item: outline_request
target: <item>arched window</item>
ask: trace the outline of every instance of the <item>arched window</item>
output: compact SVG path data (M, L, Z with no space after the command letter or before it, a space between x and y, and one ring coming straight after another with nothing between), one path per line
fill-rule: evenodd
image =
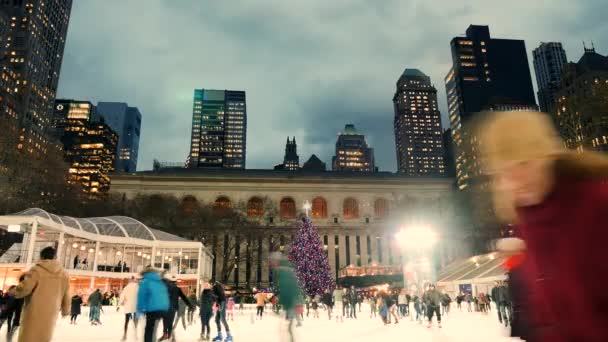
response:
M313 199L312 204L312 217L317 219L326 218L327 218L327 204L326 200L322 197L317 197Z
M387 200L382 198L380 198L375 200L374 205L374 209L375 217L378 218L387 218L389 214L389 205Z
M344 219L355 219L359 218L359 209L357 200L353 198L347 198L344 200L343 207L343 215Z
M183 198L182 197L181 205L181 209L184 214L189 215L193 214L197 208L198 206L198 201L195 197L191 195L188 195Z
M262 198L257 197L253 197L248 201L247 208L247 216L250 217L262 217L264 213L263 202Z
M288 197L281 199L280 206L280 217L283 219L294 219L296 216L296 207L295 202L292 198Z
M215 215L220 216L224 216L232 209L232 205L231 200L227 197L223 196L219 196L215 201L213 207L213 211Z

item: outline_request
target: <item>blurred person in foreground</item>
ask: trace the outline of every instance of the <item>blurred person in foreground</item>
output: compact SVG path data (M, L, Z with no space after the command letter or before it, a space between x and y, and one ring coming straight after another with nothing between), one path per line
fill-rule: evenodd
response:
M170 307L169 294L167 287L156 270L152 266L147 266L142 272L142 277L137 294L137 300L136 304L137 314L141 313L145 314L146 320L144 332L144 342L151 342L156 341L155 332L158 321L162 319Z
M56 250L52 247L45 247L40 254L40 260L27 272L15 290L15 298L24 298L24 304L21 319L21 324L18 342L47 342L51 341L59 312L64 318L70 314L71 300L69 293L69 279L61 266L56 260Z
M608 341L608 294L604 288L608 275L608 265L605 261L604 247L608 240L608 222L605 218L608 208L608 158L592 152L578 153L566 150L548 115L537 112L498 112L488 115L479 128L481 157L490 176L496 214L507 223L515 224L523 240L507 239L499 242L497 247L503 251L518 252L525 250L518 269L520 291L524 292L529 307L526 340L533 341Z
M293 332L293 322L296 317L296 304L300 303L302 297L297 278L293 268L288 260L279 252L276 252L271 254L271 265L277 278L279 293L279 303L286 313L288 322L288 327L289 341L291 342L296 341Z

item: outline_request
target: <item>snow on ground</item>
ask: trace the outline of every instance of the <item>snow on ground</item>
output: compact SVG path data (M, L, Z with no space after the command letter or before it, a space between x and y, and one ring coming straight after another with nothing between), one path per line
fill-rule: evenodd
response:
M379 319L370 319L368 312L358 313L359 320L345 320L343 324L328 320L326 312L321 311L321 319L304 318L303 326L295 329L298 342L326 342L409 341L452 341L459 342L514 341L508 337L508 331L498 323L495 310L488 314L461 312L453 310L443 321L443 328L439 329L436 325L429 329L425 323L421 325L411 321L409 317L389 326L384 326ZM69 325L69 318L58 321L53 342L80 342L121 341L124 315L122 312L117 313L114 308L107 307L101 317L103 326L91 326L87 321L88 310L84 308L84 315L79 317L78 325ZM288 341L285 321L273 314L267 314L262 321L253 320L253 311L241 314L235 313L234 321L229 321L235 342L248 341L281 342ZM200 323L197 319L195 325L187 327L186 332L181 325L176 329L176 338L178 342L197 342L200 334ZM131 330L128 341L143 341L143 324L141 324L137 339ZM4 340L5 330L4 326L0 334L0 341ZM216 334L216 327L212 319L212 334Z

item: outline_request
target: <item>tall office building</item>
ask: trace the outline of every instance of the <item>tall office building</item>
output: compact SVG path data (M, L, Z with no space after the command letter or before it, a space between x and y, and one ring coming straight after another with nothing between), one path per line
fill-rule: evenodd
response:
M398 167L398 171L409 176L422 176L433 175L440 176L445 174L445 166L442 136L441 117L437 102L437 90L431 83L430 77L417 69L406 69L397 81L395 94L393 98L394 108L394 128Z
M375 172L374 152L372 148L368 147L364 136L358 132L353 124L347 124L343 132L339 134L336 144L336 153L332 160L332 165L333 171Z
M50 127L53 110L72 4L72 0L2 0L0 4L0 17L9 22L7 30L3 35L4 63L2 64L3 86L0 90L1 116L13 117L22 130L20 140L24 142L21 148L29 153L44 153L49 145L47 131Z
M286 144L284 159L283 163L275 166L274 169L277 170L284 170L295 171L300 169L299 161L299 157L297 153L297 146L296 141L294 136L292 141L288 136Z
M567 63L566 53L560 42L543 42L533 52L533 59L538 89L538 98L540 110L548 113L554 110L555 99L555 93L561 82L561 75L564 67Z
M456 37L451 40L452 67L445 79L450 123L452 130L452 135L456 150L455 158L457 179L457 185L461 189L468 187L472 179L481 173L476 157L476 139L467 132L466 128L471 119L479 112L489 110L535 110L536 106L531 77L524 40L499 39L491 38L488 26L470 25L464 37Z
M110 185L110 174L114 169L114 163L118 138L117 134L101 119L95 120L95 108L89 101L61 100L56 100L53 115L52 121L55 134L63 144L66 160L69 164L69 182L79 182L88 193L108 192Z
M212 167L244 169L246 165L246 142L247 120L246 97L245 91L218 90L204 89L196 89L194 93L194 100L190 154L187 163L187 167Z
M114 168L116 172L135 172L137 168L138 154L142 116L138 108L128 106L128 104L119 102L99 102L96 108L96 114L104 119L105 123L109 125L116 134L118 134L119 138Z
M562 76L562 81L555 94L557 101L553 114L560 133L568 148L582 152L586 150L608 152L608 57L597 53L594 47L586 48L584 53L577 63L571 62L566 64Z

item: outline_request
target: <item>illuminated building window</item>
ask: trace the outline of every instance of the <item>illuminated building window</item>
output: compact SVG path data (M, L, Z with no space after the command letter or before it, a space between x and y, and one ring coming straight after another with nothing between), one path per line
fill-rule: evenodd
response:
M253 197L248 201L247 206L247 216L250 217L262 217L264 213L263 202L262 198L257 197Z
M325 199L321 197L317 197L313 199L312 204L312 217L316 219L327 218L327 203Z
M231 200L227 197L225 196L221 196L216 199L213 206L213 211L215 215L220 216L225 216L232 208L232 204Z
M296 216L296 207L295 202L292 198L288 197L281 199L280 206L280 217L283 219L294 219Z
M343 203L343 217L346 219L355 219L359 218L359 211L358 202L353 198L346 198Z

